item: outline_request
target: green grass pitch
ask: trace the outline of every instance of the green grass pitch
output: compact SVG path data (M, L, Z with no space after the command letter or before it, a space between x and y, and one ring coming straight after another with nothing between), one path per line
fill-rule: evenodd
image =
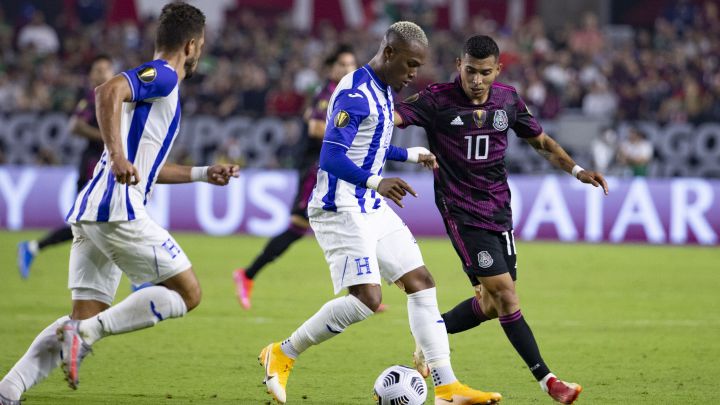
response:
M627 245L621 246L542 243L518 243L519 293L524 313L535 334L546 362L558 376L584 385L579 404L701 404L720 403L720 249L711 248ZM251 311L243 311L235 299L230 270L248 263L263 245L264 239L248 237L214 237L180 233L176 237L192 261L204 290L203 304L185 318L163 322L156 327L131 334L110 337L95 345L95 354L87 358L81 370L81 385L75 393L65 386L59 370L26 394L27 404L269 404L256 356L266 343L283 339L333 295L329 274L321 252L313 238L305 238L258 276ZM372 383L380 371L391 364L411 364L412 340L409 331L404 294L392 285L382 287L389 310L347 330L344 334L308 351L299 359L288 383L290 404L371 404ZM21 239L40 236L39 232L17 233L1 232L0 241L0 375L6 373L40 330L71 308L66 286L69 245L49 249L38 257L29 280L20 280L15 267L15 244ZM461 380L477 388L498 390L508 404L551 404L506 339L497 321L488 322L473 330L450 337L454 370ZM419 241L425 260L436 279L441 310L446 310L473 293L448 240L440 239ZM118 299L128 295L129 287L125 279L119 290Z

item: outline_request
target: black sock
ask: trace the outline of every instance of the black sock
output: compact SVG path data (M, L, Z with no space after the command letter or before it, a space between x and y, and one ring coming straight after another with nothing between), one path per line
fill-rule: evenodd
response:
M520 310L512 314L500 316L499 320L508 338L518 353L526 363L530 370L538 381L542 380L550 371L544 362L541 356L532 332L529 326L524 319Z
M70 227L62 227L64 228L59 228L46 235L43 239L38 242L38 250L41 250L47 247L69 241L73 239L72 231Z
M473 297L461 302L451 310L443 314L442 315L447 332L451 334L462 332L473 328L479 325L483 322L489 319L483 312L476 297Z
M273 261L285 251L286 251L291 244L303 237L303 233L298 232L298 230L291 227L281 234L276 236L269 241L262 252L245 272L246 277L253 279L264 266Z

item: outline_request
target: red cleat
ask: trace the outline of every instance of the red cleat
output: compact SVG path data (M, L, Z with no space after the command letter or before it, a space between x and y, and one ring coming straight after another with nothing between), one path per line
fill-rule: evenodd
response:
M575 383L568 383L560 380L555 377L550 377L547 382L548 394L556 401L563 404L572 404L578 397L582 391L582 387Z
M250 301L253 285L253 280L247 277L244 269L238 269L233 272L233 279L235 283L236 287L236 294L238 299L240 303L244 309L250 309L251 305Z

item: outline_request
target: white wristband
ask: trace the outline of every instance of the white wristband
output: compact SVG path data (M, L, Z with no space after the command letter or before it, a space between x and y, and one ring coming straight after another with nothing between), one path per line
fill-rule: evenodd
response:
M430 151L424 147L409 147L411 148L407 148L408 158L407 157L407 162L417 163L419 160L419 156L422 154L430 154Z
M381 181L384 178L378 175L372 175L367 179L366 184L366 188L377 190Z
M577 178L578 178L578 174L582 171L586 170L580 166L576 164L572 169L572 175Z
M208 171L209 167L207 166L203 166L205 167L193 167L192 166L190 175L192 183L193 182L207 182L208 180Z

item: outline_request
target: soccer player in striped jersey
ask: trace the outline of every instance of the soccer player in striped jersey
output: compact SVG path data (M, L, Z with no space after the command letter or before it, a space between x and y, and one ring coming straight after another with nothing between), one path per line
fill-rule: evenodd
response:
M90 87L78 103L68 125L70 132L74 134L87 139L87 144L81 156L78 171L77 191L79 191L92 177L93 171L103 151L103 145L95 113L95 99L94 88L108 80L114 75L112 61L108 55L100 54L91 61L88 77ZM22 278L28 278L31 266L35 256L48 247L63 243L73 239L71 228L66 225L51 232L39 240L22 241L18 246L18 267Z
M295 242L303 237L310 225L308 221L307 206L309 198L316 182L319 155L325 130L325 119L329 101L339 81L347 74L357 69L357 62L352 49L346 45L340 45L325 59L325 66L328 70L328 81L313 99L305 118L307 123L304 129L307 135L305 139L305 150L298 169L299 181L295 201L291 212L290 225L284 232L269 240L262 252L258 255L247 269L238 269L233 272L233 276L236 286L236 294L243 308L249 309L251 304L251 295L255 277L268 264L280 256Z
M542 387L556 401L568 404L576 400L582 389L578 384L563 382L551 373L541 356L531 330L523 317L515 290L516 258L509 188L504 160L507 144L507 131L512 128L518 136L525 140L553 165L573 175L580 181L608 191L606 181L600 173L585 170L578 166L559 144L544 132L513 87L494 81L501 70L498 45L489 36L477 35L468 39L457 62L460 75L454 82L436 84L398 104L394 121L398 126L417 125L426 129L431 152L438 157L439 169L435 171L435 200L444 220L448 234L464 266L477 295L464 301L443 315L448 333L456 333L472 328L489 319L498 318L508 338ZM425 369L419 359L419 370ZM416 357L421 357L421 351L416 351Z
M90 181L81 191L67 218L71 225L74 237L70 255L69 284L72 294L72 313L55 321L39 334L26 353L0 382L0 405L18 404L21 394L44 378L58 365L62 365L69 387L77 389L79 367L95 342L107 336L129 332L153 326L160 321L183 316L199 304L201 293L199 284L186 255L171 235L148 217L144 206L155 183L180 183L203 181L225 186L238 169L234 166L189 167L166 163L166 159L178 132L180 120L179 84L196 69L204 42L204 16L200 10L185 3L169 3L162 10L157 31L154 60L116 76L96 89L97 118L105 149ZM156 285L138 291L111 307L122 271L135 283L151 282Z
M393 128L393 91L399 91L414 79L427 54L428 41L421 28L411 22L397 22L387 30L377 53L368 64L346 76L340 81L329 102L317 181L308 209L310 223L329 265L335 293L347 288L350 294L330 301L282 342L271 343L262 350L259 359L265 370L265 383L270 394L282 404L287 401L286 384L296 358L311 346L319 344L339 334L352 324L362 321L374 313L381 302L381 278L402 286L408 297L408 312L411 331L425 354L433 377L436 404L485 404L501 401L501 394L475 390L457 381L451 365L448 338L437 304L434 280L425 266L419 249L409 229L387 205L383 197L387 197L402 208L402 198L408 194L416 195L412 188L400 178L382 178L382 169L386 159L419 163L431 167L435 167L435 157L423 148L401 149L390 144Z

